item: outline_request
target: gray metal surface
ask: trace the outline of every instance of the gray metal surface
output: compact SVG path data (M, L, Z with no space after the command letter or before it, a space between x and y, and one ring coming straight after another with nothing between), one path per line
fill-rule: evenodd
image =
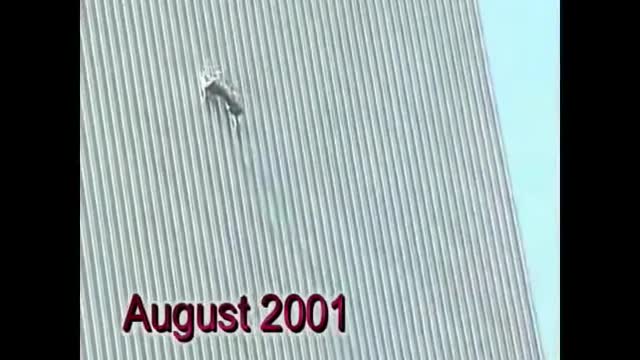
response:
M262 0L126 1L82 0L81 25L81 356L93 359L541 359L541 353L491 89L476 0L414 0ZM188 344L179 344L172 336L143 333L137 324L132 334L123 333L122 324L131 294L140 293L146 301L159 303L233 301L246 294L254 307L249 318L255 329L264 312L257 303L268 293L347 294L347 334L199 334ZM242 95L244 112L235 125L222 102L201 102L198 75L207 63L218 65Z

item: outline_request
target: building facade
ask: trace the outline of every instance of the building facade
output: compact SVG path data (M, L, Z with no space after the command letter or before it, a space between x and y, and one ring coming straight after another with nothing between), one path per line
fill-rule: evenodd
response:
M81 356L93 359L542 359L541 351L491 87L477 0L228 0L124 1L82 0L80 21L81 157ZM127 334L121 328L132 294L139 294L148 302L164 303L225 301L247 296L253 304L249 319L256 329L248 334L197 333L192 342L180 343L168 334L147 333L138 324ZM256 328L267 312L258 301L266 293L346 295L346 332L263 334ZM223 96L208 96L201 79L207 69L219 70L243 107L240 115L230 111Z

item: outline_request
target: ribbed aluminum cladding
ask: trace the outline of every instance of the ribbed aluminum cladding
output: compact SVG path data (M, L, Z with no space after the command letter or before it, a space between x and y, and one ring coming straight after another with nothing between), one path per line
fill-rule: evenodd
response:
M542 357L494 103L476 0L176 0L83 0L80 23L81 39L81 354L86 359L538 359ZM132 293L157 302L233 300L247 294L254 308L249 319L254 324L265 312L256 303L267 292L335 295L343 291L347 296L347 334L205 334L184 345L167 335L123 332L121 326ZM244 110L236 129L223 104L201 102L198 75L206 63L218 65L242 95Z

